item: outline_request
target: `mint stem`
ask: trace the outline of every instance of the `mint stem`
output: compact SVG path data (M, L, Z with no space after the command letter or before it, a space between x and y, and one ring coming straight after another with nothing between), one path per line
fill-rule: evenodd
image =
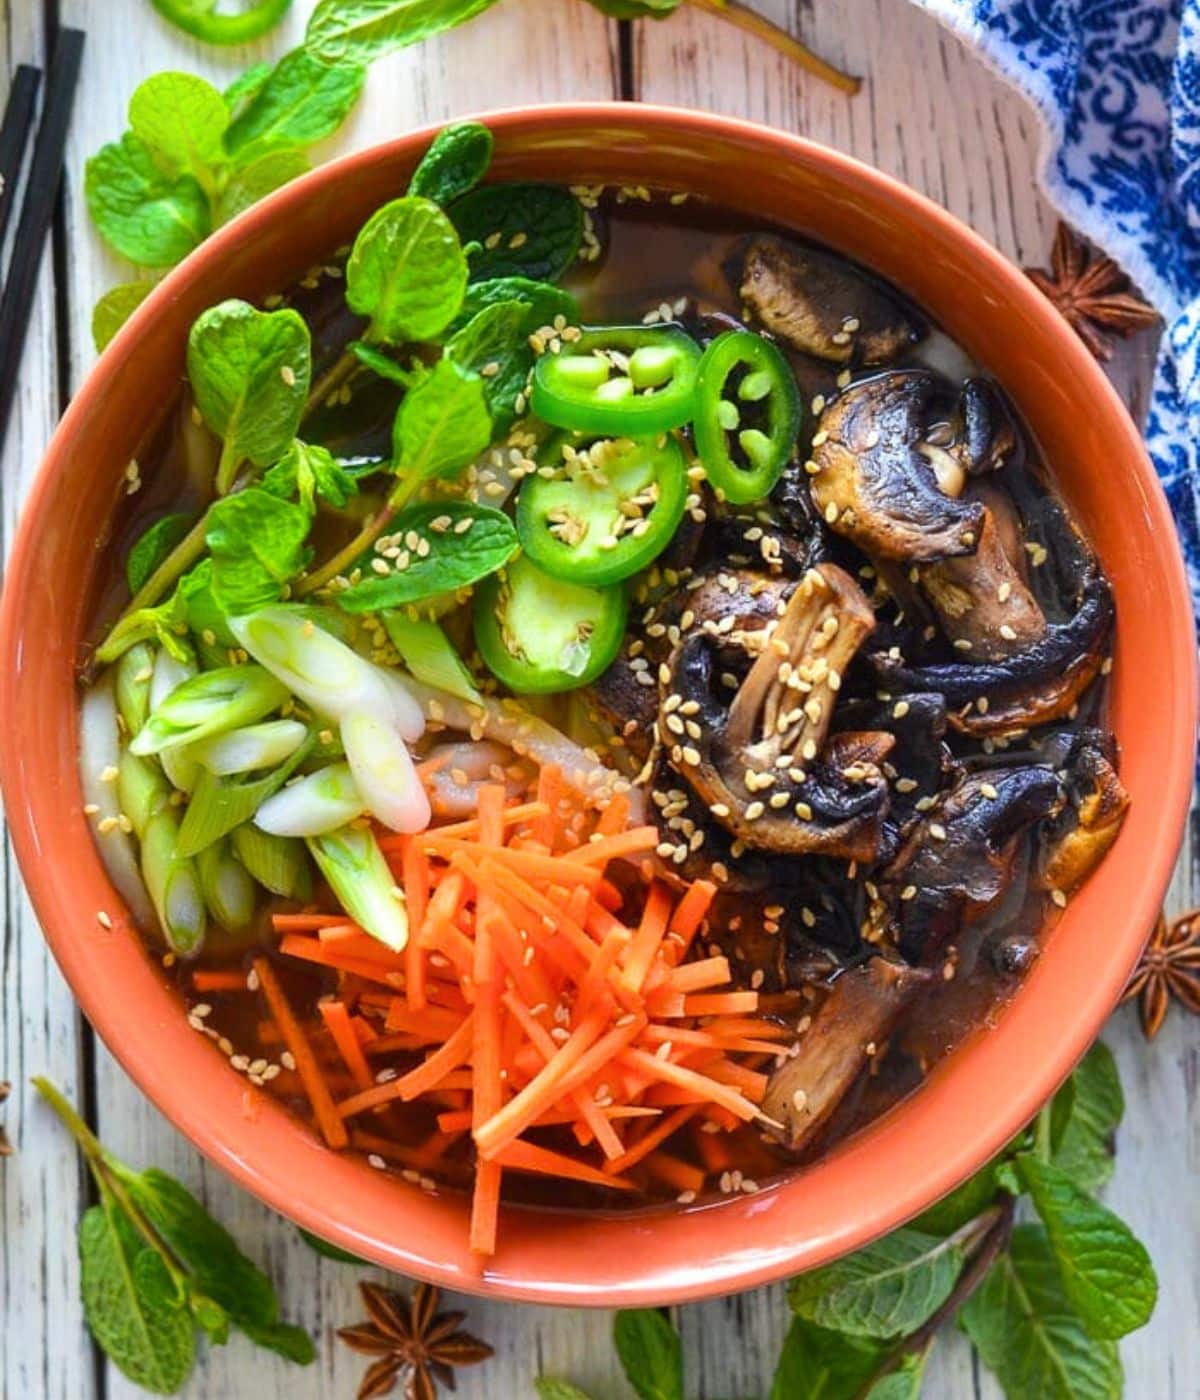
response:
M336 362L322 374L310 391L304 414L305 419L326 402L331 393L340 388L360 362L351 350L344 350Z
M54 1084L42 1077L34 1077L31 1081L39 1093L49 1104L73 1136L92 1167L105 1165L106 1153L101 1143L81 1116Z
M1049 1163L1052 1155L1052 1100L1041 1109L1035 1121L1034 1139L1033 1150L1036 1157L1044 1163Z

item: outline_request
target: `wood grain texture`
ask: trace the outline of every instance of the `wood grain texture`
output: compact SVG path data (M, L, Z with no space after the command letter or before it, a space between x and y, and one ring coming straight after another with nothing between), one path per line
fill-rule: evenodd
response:
M853 102L797 72L761 45L686 9L666 23L634 26L635 94L647 100L700 106L764 120L856 154L929 193L1021 262L1043 260L1055 219L1036 188L1036 125L1019 98L906 0L757 0L763 12L799 31L823 55L870 77ZM129 93L140 78L165 67L184 68L225 82L259 55L277 54L298 37L311 4L298 0L284 30L252 49L221 53L193 43L152 14L144 0L57 0L63 19L89 32L83 91L69 158L59 321L47 268L23 371L17 425L4 465L3 529L10 538L17 499L45 444L57 408L57 344L65 346L69 384L75 386L91 364L90 309L102 289L130 275L91 235L78 196L83 161L96 145L120 132ZM1174 1014L1151 1052L1126 1011L1109 1028L1131 1100L1109 1200L1145 1238L1159 1266L1163 1292L1153 1324L1125 1345L1129 1400L1183 1400L1196 1394L1200 1200L1194 1186L1200 1152L1195 1025ZM332 1338L333 1327L358 1318L355 1269L315 1257L290 1227L207 1166L127 1081L102 1047L97 1047L95 1077L99 1127L114 1149L135 1163L157 1163L189 1183L280 1284L286 1314L318 1337L319 1361L302 1373L237 1341L208 1353L186 1393L193 1400L336 1400L353 1395L361 1367ZM7 1120L22 1156L0 1171L0 1399L132 1397L140 1393L96 1359L80 1323L73 1237L80 1201L79 1174L60 1134L21 1089L8 1106ZM335 149L362 146L417 124L488 106L617 94L615 30L577 0L507 0L468 29L375 66L363 104ZM497 1359L459 1381L463 1400L524 1400L541 1372L568 1376L600 1400L629 1396L610 1343L611 1315L467 1302L470 1326L497 1346ZM75 1093L82 1042L72 1001L47 955L12 866L7 869L8 920L1 945L0 1072L16 1081L46 1071ZM780 1288L678 1310L688 1362L688 1396L700 1400L765 1394L788 1317ZM940 1343L924 1391L929 1400L994 1400L998 1393L957 1338ZM36 0L0 0L0 51L6 66L39 53L42 5ZM1144 406L1151 350L1146 342L1122 350L1113 375L1137 407ZM1172 908L1190 903L1198 873L1185 859L1172 890Z

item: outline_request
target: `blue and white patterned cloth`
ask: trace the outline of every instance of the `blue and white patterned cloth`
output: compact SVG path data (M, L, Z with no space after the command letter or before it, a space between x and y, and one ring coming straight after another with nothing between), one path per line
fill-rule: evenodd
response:
M1041 174L1047 193L1067 221L1118 261L1164 318L1165 329L1146 431L1147 443L1174 512L1188 568L1194 605L1200 617L1200 0L916 0L969 43L1037 105L1045 129Z

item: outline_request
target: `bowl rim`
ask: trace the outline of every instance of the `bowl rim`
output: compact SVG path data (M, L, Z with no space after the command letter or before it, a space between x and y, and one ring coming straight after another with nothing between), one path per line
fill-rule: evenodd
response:
M1143 860L1139 895L1128 916L1129 933L1097 979L1075 999L1068 1026L1043 1073L1016 1087L1003 1113L932 1165L913 1156L907 1181L883 1201L865 1202L857 1218L834 1221L805 1240L777 1243L769 1207L809 1172L753 1197L683 1211L670 1207L620 1215L561 1217L556 1225L564 1255L573 1241L578 1256L590 1240L627 1251L639 1241L661 1250L661 1221L677 1221L673 1238L702 1212L735 1210L748 1244L704 1268L693 1255L653 1263L639 1255L637 1279L607 1275L598 1286L585 1258L571 1262L552 1279L497 1271L481 1275L462 1258L429 1257L429 1245L403 1245L352 1225L314 1189L287 1191L277 1146L263 1145L245 1125L208 1115L203 1104L173 1088L149 1051L149 1037L171 1038L168 1026L134 1032L83 977L81 913L66 917L70 898L40 858L44 798L19 761L19 725L0 726L0 775L20 868L51 949L87 1017L137 1086L201 1152L272 1209L356 1254L457 1290L523 1301L602 1306L681 1302L768 1283L861 1246L911 1218L987 1161L1036 1112L1090 1046L1121 993L1166 889L1190 804L1197 703L1195 666L1186 667L1170 714L1171 748L1182 760L1162 776L1156 843ZM642 135L746 142L789 160L838 172L876 203L901 204L915 221L933 225L958 242L1056 340L1064 358L1119 427L1113 453L1134 463L1150 533L1175 541L1169 506L1131 418L1099 366L1021 272L985 240L933 201L863 162L799 136L744 120L680 108L628 102L588 102L510 108L479 114L498 139L548 128L574 131L615 121ZM0 610L0 712L18 714L22 600L37 583L35 523L45 516L66 463L66 447L95 397L135 353L141 335L205 266L219 265L240 242L376 163L415 155L444 124L440 121L331 161L272 194L210 237L154 289L91 369L57 428L22 510ZM1192 647L1191 612L1182 560L1176 548L1160 549L1169 590L1163 600L1163 625ZM813 1171L850 1157L899 1113L910 1116L933 1080L944 1079L960 1053L956 1051L936 1069L924 1089L825 1157ZM260 1110L273 1129L293 1119L273 1102ZM756 1247L748 1247L757 1215L767 1216ZM555 1219L544 1212L514 1210L513 1217ZM409 1205L410 1224L433 1211ZM337 1156L312 1143L322 1158Z

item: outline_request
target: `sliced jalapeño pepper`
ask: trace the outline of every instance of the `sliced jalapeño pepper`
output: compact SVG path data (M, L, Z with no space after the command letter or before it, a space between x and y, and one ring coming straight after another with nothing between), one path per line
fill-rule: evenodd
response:
M696 376L701 356L700 348L681 328L670 326L594 327L556 353L542 354L536 365L531 400L532 411L547 423L579 432L640 437L679 427L691 419L695 403Z
M526 555L546 573L569 582L601 586L620 581L644 568L669 545L684 513L688 490L686 461L679 443L665 435L657 439L599 439L580 451L560 438L538 460L551 459L558 470L556 476L529 475L522 485L516 511L516 527Z
M729 331L717 337L706 348L698 370L697 400L693 426L696 448L711 485L732 504L746 504L764 499L771 491L792 454L799 431L802 408L795 378L784 356L773 343L749 331Z
M610 665L622 644L628 603L622 586L599 589L575 585L547 575L522 555L485 581L475 592L474 633L478 651L493 674L515 694L549 693L570 690L590 683Z

